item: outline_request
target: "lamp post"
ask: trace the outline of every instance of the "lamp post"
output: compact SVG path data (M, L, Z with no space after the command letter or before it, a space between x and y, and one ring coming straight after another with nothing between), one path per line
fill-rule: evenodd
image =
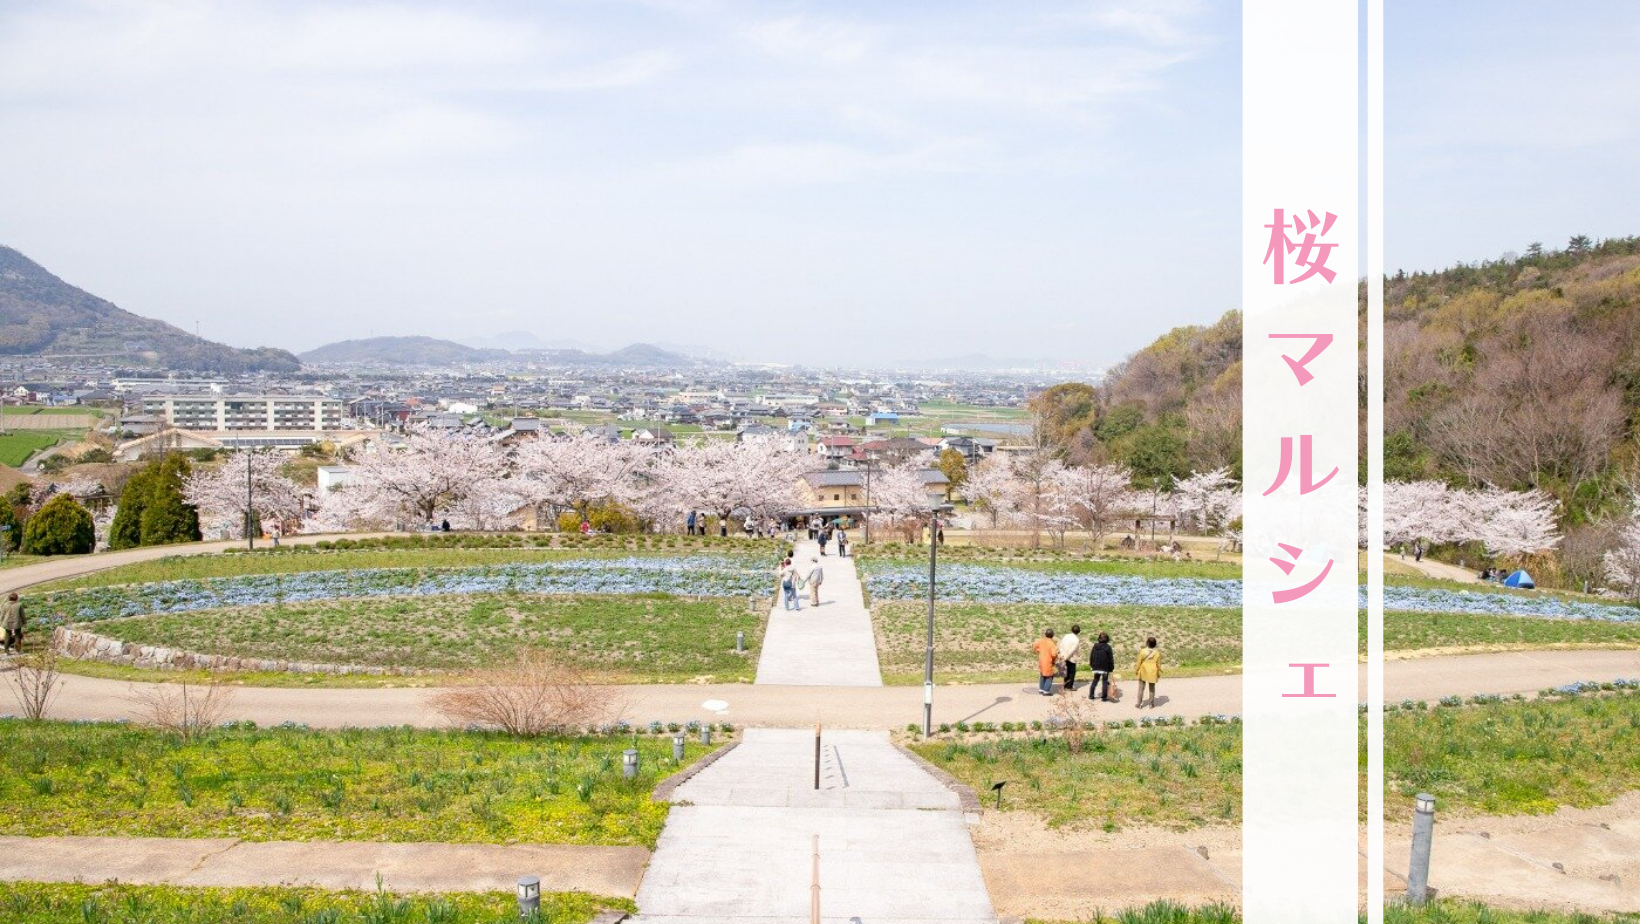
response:
M532 876L520 876L517 881L517 901L520 918L526 918L539 913L540 905L540 877Z
M940 513L953 509L949 504L933 505L930 518L927 622L925 665L923 736L927 740L932 730L932 709L933 687L935 610L939 521Z
M1410 852L1410 866L1407 882L1406 899L1412 905L1424 905L1428 900L1428 880L1431 854L1435 804L1435 798L1427 793L1419 793L1415 798L1412 841Z
M872 511L871 500L871 477L873 465L868 451L866 455L865 481L864 526L865 543L869 546L871 541L871 515Z
M622 769L624 779L633 779L637 776L639 763L639 751L635 748L630 748L623 751Z

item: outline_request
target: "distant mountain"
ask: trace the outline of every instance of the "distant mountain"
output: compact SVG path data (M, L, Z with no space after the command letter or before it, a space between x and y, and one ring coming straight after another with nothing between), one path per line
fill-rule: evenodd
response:
M300 363L290 352L273 348L239 349L203 339L165 322L133 314L61 280L14 249L0 246L0 355L29 356L60 359L101 359L112 363L186 371L225 373L298 370Z
M518 351L517 356L551 364L570 366L615 366L657 368L685 368L698 365L700 360L649 344L639 343L608 353L597 353L574 349L529 350Z
M582 341L570 339L554 340L544 340L529 331L507 331L491 335L465 337L460 342L472 347L483 349L499 349L512 351L525 350L576 350L591 353L600 352L600 348Z
M655 345L669 352L699 359L723 362L733 361L735 357L719 349L695 344L682 344L670 342L660 342Z
M307 362L329 364L370 363L390 363L404 365L439 366L507 359L512 355L506 350L474 348L453 341L421 336L385 336L336 342L302 353L301 358Z

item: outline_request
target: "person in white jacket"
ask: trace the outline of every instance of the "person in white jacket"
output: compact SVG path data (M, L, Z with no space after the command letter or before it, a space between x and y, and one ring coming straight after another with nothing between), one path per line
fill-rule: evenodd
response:
M1060 638L1058 650L1058 656L1065 666L1065 672L1063 688L1064 692L1072 692L1074 688L1081 641L1079 635L1081 630L1079 625L1073 625L1070 631Z

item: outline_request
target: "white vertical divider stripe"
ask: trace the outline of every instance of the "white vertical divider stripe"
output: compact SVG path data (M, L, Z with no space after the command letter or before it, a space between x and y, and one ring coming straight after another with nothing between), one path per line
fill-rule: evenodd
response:
M1243 213L1244 399L1244 802L1243 910L1248 924L1347 924L1356 920L1359 884L1358 769L1358 290L1361 234L1359 161L1360 13L1357 3L1340 0L1246 0L1243 6ZM1332 342L1303 366L1307 382L1284 360L1301 361L1313 342L1303 335L1328 335ZM1302 437L1311 437L1311 477L1322 485L1303 493ZM1292 451L1286 482L1267 492L1279 478L1284 440ZM1303 696L1306 670L1298 664L1316 664L1312 696ZM1300 248L1270 252L1276 230ZM1299 281L1309 266L1323 259L1332 281L1319 272ZM1303 595L1277 603L1277 593L1309 587ZM1275 284L1276 262L1284 264L1283 284ZM1309 234L1324 251L1302 245ZM1271 228L1280 208L1285 228Z
M1367 483L1366 540L1368 556L1367 575L1367 789L1366 910L1369 924L1384 924L1384 777L1384 558L1382 553L1384 509L1384 233L1384 0L1366 0L1367 49L1366 178L1366 289L1367 305L1366 384L1367 406L1366 435Z

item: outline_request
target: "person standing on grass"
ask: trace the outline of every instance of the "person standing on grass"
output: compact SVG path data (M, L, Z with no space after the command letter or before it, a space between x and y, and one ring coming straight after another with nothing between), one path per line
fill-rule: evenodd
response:
M1052 686L1056 671L1056 662L1058 655L1058 645L1054 640L1055 632L1050 628L1045 630L1043 637L1038 639L1031 647L1037 657L1039 670L1039 693L1044 696L1052 695Z
M1135 708L1142 708L1145 702L1145 694L1148 686L1151 707L1155 708L1156 687L1161 671L1161 661L1156 637L1149 637L1139 653L1135 670L1138 681L1138 701Z
M823 570L817 557L811 557L812 566L804 580L804 584L809 587L811 596L811 605L817 608L820 604L820 587L823 582L824 576Z
M1068 693L1073 692L1077 669L1077 660L1081 643L1079 635L1081 626L1073 624L1069 633L1065 634L1059 641L1058 648L1058 658L1064 662L1065 670L1063 692Z
M1089 700L1097 699L1111 703L1111 676L1115 669L1114 654L1108 633L1100 632L1090 651L1089 665L1093 678L1089 688Z
M7 652L22 650L24 631L26 624L26 615L18 594L13 591L8 597L0 614L0 639L3 639L3 650Z
M687 534L691 536L695 535L696 515L695 511L691 510L688 514L686 522L686 526Z

